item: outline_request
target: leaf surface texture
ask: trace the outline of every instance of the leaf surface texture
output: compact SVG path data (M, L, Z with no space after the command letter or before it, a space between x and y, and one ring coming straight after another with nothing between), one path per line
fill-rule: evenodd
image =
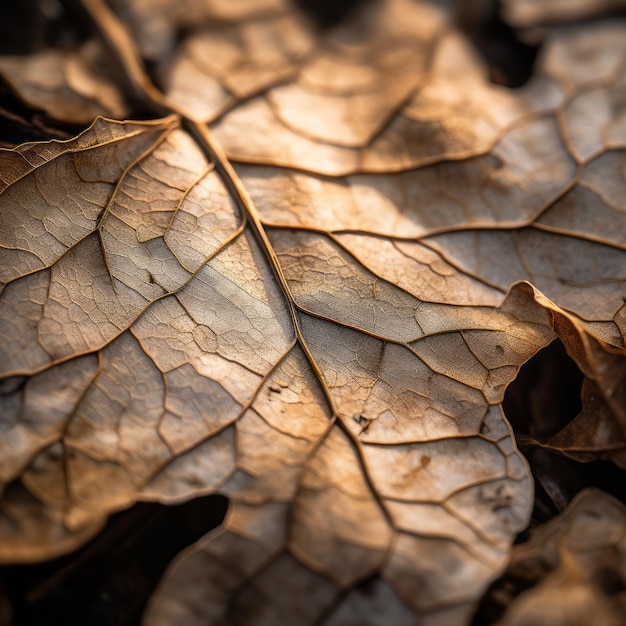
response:
M164 2L151 20L143 19L146 3L130 2L126 11L143 55L153 61L174 115L148 121L98 120L72 140L28 144L0 152L0 363L3 411L0 478L6 487L0 507L0 557L6 562L28 562L67 553L95 534L110 514L141 500L175 503L215 491L227 495L231 504L224 524L178 558L146 613L146 624L326 624L412 624L466 623L481 592L506 563L512 538L528 524L533 482L499 404L521 365L560 333L602 355L589 368L594 381L606 360L623 363L626 223L623 204L624 118L619 115L625 27L597 25L603 36L591 42L574 29L553 36L531 84L516 93L490 84L477 56L437 9L401 0L370 4L345 25L320 35L296 12L278 2L233 15L218 3L196 15L200 25L176 46L167 28L187 14ZM600 57L612 46L609 60L585 69L574 58L591 45ZM211 139L204 142L196 130L208 126ZM605 389L609 404L619 396Z

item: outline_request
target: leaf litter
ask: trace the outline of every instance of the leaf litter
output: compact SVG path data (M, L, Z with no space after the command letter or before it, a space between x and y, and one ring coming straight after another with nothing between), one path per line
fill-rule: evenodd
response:
M319 32L291 7L278 2L233 16L217 3L199 13L178 45L167 30L188 14L165 2L149 21L142 1L127 4L127 27L99 0L84 1L130 91L112 85L96 108L140 98L157 113L154 120L125 122L100 118L74 140L27 144L2 152L1 192L3 441L2 561L37 562L75 550L102 528L108 516L139 501L176 503L214 492L229 497L225 522L175 560L143 617L146 624L231 624L468 623L485 588L508 565L511 542L528 524L533 502L532 477L500 407L505 390L524 362L559 335L585 374L584 411L548 445L568 455L606 455L607 428L617 449L623 441L624 283L626 226L621 197L625 117L620 113L624 25L618 21L557 31L545 46L530 84L516 91L492 85L476 55L439 10L403 0L373 3L335 29ZM46 107L52 119L84 108L67 72ZM138 53L154 63L163 93L150 86ZM25 101L32 90L25 70L11 84ZM622 464L619 449L607 458Z

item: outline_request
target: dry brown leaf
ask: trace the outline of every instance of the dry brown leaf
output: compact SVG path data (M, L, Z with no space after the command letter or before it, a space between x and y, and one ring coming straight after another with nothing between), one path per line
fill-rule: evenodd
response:
M626 578L626 509L622 503L600 490L588 489L579 494L565 511L551 522L535 531L529 542L515 547L508 573L528 585L534 584L529 590L524 592L510 604L497 626L585 626L589 624L601 624L609 626L620 626L626 619L626 608L622 591Z
M0 73L22 99L33 108L42 110L51 117L57 120L74 124L90 124L96 116L101 115L124 119L129 113L123 95L102 66L102 49L96 41L89 41L77 51L69 51L49 49L25 56L0 56Z
M125 19L136 35L135 41L143 58L162 62L174 48L179 31L213 23L220 23L222 27L250 21L255 21L278 16L293 12L289 0L238 0L234 3L230 0L179 0L175 2L171 0L112 0L112 4Z
M505 16L510 23L518 27L534 27L552 23L581 20L625 8L626 4L625 0L504 0L502 4Z
M464 624L485 586L505 565L511 539L527 522L532 502L531 477L498 405L520 365L553 338L553 310L571 315L583 331L622 348L625 223L620 203L622 127L604 116L594 128L606 130L600 145L582 131L568 106L599 88L608 103L619 103L616 67L598 57L595 83L571 63L551 64L549 54L535 83L517 94L491 85L467 45L432 8L399 0L369 5L359 21L313 40L280 39L280 51L270 47L279 13L247 22L235 19L222 38L193 33L162 67L172 108L190 116L124 123L102 119L72 141L31 144L0 153L0 270L0 323L3 418L0 478L6 486L0 506L0 557L7 562L29 562L68 552L98 530L108 515L141 499L172 503L219 490L231 500L226 522L183 556L153 600L146 623L310 624L387 623ZM237 168L235 172L203 128L205 118ZM256 76L255 58L273 59L266 76ZM225 63L205 62L188 75L192 55ZM200 111L208 85L219 96ZM226 82L237 68L239 93ZM578 48L573 35L563 45Z
M299 610L322 611L346 588L379 571L415 611L435 611L460 603L464 611L504 561L510 536L525 525L530 499L529 476L497 404L519 365L552 337L546 314L534 309L523 289L509 297L510 311L459 303L429 302L373 272L330 234L302 228L266 228L271 248L264 250L250 233L249 216L236 207L214 170L174 118L154 122L122 124L103 120L72 142L28 145L2 155L5 186L2 200L5 288L2 294L3 375L8 378L4 399L12 409L3 441L3 480L22 482L4 495L3 560L25 561L54 555L76 546L112 512L140 499L174 502L218 489L232 498L229 519L218 549L227 549L229 542L251 541L248 568L239 574L250 577L264 560L289 569L289 578L316 580L325 601L302 604ZM280 269L290 291L284 292L273 276L273 267Z
M168 68L187 89L183 93L165 79L166 93L190 114L212 123L214 134L237 169L257 205L269 222L309 225L334 232L364 230L410 239L419 238L454 266L505 293L518 280L527 279L560 305L588 322L591 331L612 345L623 347L626 330L624 302L626 222L624 215L623 149L626 145L626 118L622 106L626 52L626 29L620 21L557 31L546 45L530 85L514 92L489 84L482 66L466 43L447 24L446 17L430 8L402 0L371 4L359 19L324 35L297 70L291 61L285 65L293 75L257 97L242 73L239 96L226 87L215 69L205 64L188 73L190 41L198 55L208 59L232 56L229 44L214 40L210 48L191 35ZM239 66L247 68L256 56L243 47ZM218 89L206 85L220 84L231 100L212 99ZM580 256L595 258L593 265L576 263ZM243 163L272 164L272 168L248 167ZM309 173L332 174L335 178L311 177ZM271 28L263 21L254 23L256 29ZM385 176L360 176L365 172L379 172ZM437 162L436 168L420 167Z

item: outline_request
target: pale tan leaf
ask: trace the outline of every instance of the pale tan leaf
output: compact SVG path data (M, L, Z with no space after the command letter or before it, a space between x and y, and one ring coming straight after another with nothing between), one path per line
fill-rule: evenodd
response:
M0 56L0 73L23 100L35 109L41 109L48 115L58 120L75 124L90 124L98 114L123 119L129 111L121 91L102 66L102 50L96 41L86 42L78 51L70 51L48 49L23 57Z
M503 7L507 20L514 25L520 27L533 27L543 25L547 23L558 23L570 21L581 20L624 8L626 4L623 0L504 0Z
M578 495L561 515L534 533L529 542L515 547L509 572L530 584L540 579L537 585L524 592L510 604L497 626L575 626L593 623L600 623L615 626L624 623L625 614L623 600L615 589L622 585L626 574L624 566L626 511L622 503L601 491L589 488Z
M497 405L520 364L552 337L547 318L521 291L509 312L474 305L482 297L469 295L467 303L431 303L379 276L329 235L301 228L266 230L289 291L282 293L272 274L272 259L258 244L212 168L173 117L157 122L123 124L102 120L73 141L27 145L3 154L7 175L2 200L6 253L14 268L2 293L3 365L12 411L6 424L5 481L18 478L32 496L26 503L7 490L4 506L24 522L3 527L10 562L33 559L33 532L42 532L29 520L56 510L49 541L37 554L56 554L69 548L55 537L64 527L74 532L77 546L108 514L139 499L173 502L218 489L232 498L227 531L260 543L271 575L242 574L264 585L293 571L318 581L328 602L335 602L339 590L379 572L414 611L437 612L459 602L466 610L504 560L510 536L524 525L528 511L529 477ZM58 398L57 412L41 420L42 401L52 383ZM433 566L441 558L455 564L457 575ZM431 581L420 596L412 595L423 577ZM65 188L45 182L63 172ZM71 186L65 172L80 173ZM40 239L21 235L39 229ZM319 611L305 603L298 610ZM487 335L498 345L489 349Z
M290 4L287 0L238 0L234 3L230 0L180 0L176 2L169 0L113 0L115 7L129 22L137 36L137 44L142 55L149 59L162 60L170 53L176 42L178 30L217 22L223 24L230 24L267 17L272 17L286 13Z
M415 5L395 1L388 5L370 4L370 9L381 13L364 16L364 25L356 23L351 33L331 33L326 41L320 42L315 58L326 57L324 66L312 60L293 80L243 104L216 122L214 131L229 157L236 161L282 165L333 175L367 172L401 171L447 159L458 159L485 153L492 147L508 124L531 111L523 100L514 99L502 89L489 85L474 52L454 32L442 37L445 25L442 16L435 12L414 12ZM339 89L335 85L337 66L353 78ZM484 111L485 98L493 104L486 115L477 116L478 109ZM355 40L350 48L341 46L343 37ZM271 132L274 142L263 141L263 132ZM411 28L418 18L423 29ZM311 108L303 106L305 99Z

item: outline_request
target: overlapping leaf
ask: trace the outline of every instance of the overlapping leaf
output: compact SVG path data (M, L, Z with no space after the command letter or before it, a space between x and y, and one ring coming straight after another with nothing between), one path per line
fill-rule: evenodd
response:
M90 124L97 115L125 118L129 112L122 95L102 64L102 48L97 42L91 41L82 46L78 51L69 52L65 50L47 49L28 56L0 56L0 73L28 105L37 110L42 110L48 115L58 120L75 124Z
M542 2L538 0L505 0L503 4L505 15L512 24L519 27L535 27L553 23L582 20L590 17L594 17L622 9L626 6L623 0L550 0Z
M1 478L5 484L0 529L4 561L33 561L74 549L99 528L108 514L140 499L173 502L220 490L232 502L224 527L209 535L178 563L148 612L148 623L412 623L418 614L425 624L464 623L484 586L503 566L512 536L526 524L531 502L530 477L499 408L502 395L520 365L553 337L551 311L566 310L581 330L619 348L623 345L624 221L619 191L623 120L609 109L619 103L619 73L625 49L586 68L560 59L583 44L575 34L556 40L535 83L518 95L488 84L468 47L430 7L392 1L370 7L352 25L316 38L298 18L277 8L225 31L193 33L161 68L167 94L183 114L212 123L214 135L236 165L236 173L176 115L147 123L100 120L70 142L29 144L1 153L0 244L3 289L0 300L4 420ZM582 114L595 111L593 133L579 125ZM603 37L597 50L618 40L621 27ZM278 31L299 34L290 39L272 39ZM510 286L527 278L554 302L529 285Z
M626 445L626 417L623 410L626 405L626 363L622 350L615 349L587 333L577 319L567 314L548 301L544 305L553 312L553 325L569 354L584 375L581 394L582 410L574 419L549 437L540 437L539 441L528 438L527 444L562 454L583 462L601 459L609 460L623 468L626 463L624 452ZM538 415L531 428L541 433L542 426L547 421Z
M588 489L579 494L566 510L549 524L534 533L530 541L515 547L508 574L526 586L538 583L520 595L510 604L501 620L497 622L499 626L520 626L533 623L538 625L600 623L617 626L623 622L625 616L624 605L619 592L626 577L624 565L626 511L622 503L603 492L593 489Z

